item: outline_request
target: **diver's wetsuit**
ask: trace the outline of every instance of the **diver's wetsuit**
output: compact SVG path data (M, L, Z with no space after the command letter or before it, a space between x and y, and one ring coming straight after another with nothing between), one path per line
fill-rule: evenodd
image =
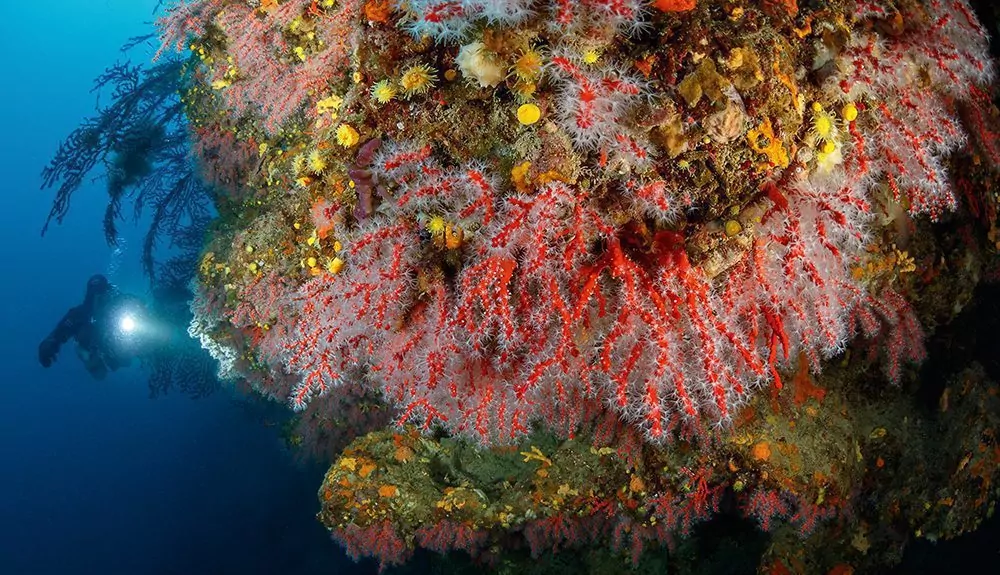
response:
M132 356L120 345L115 336L117 315L124 304L135 302L135 298L117 292L103 275L95 275L88 281L86 295L83 303L68 310L52 332L39 345L39 360L43 367L49 367L55 360L61 346L71 338L76 339L78 355L91 375L97 379L103 379L109 370L113 371L128 364Z

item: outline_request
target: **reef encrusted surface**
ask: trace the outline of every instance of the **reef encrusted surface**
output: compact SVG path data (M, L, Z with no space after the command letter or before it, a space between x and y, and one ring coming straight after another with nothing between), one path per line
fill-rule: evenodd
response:
M756 556L764 573L872 571L897 561L909 537L948 538L969 531L993 510L998 465L996 376L975 365L944 374L950 382L934 408L918 403L918 372L928 336L960 314L981 280L996 277L998 120L987 34L966 0L462 0L300 0L247 2L199 0L175 5L160 22L165 48L188 51L185 104L196 155L216 188L219 214L202 254L191 332L220 360L222 372L297 410L292 443L332 462L320 492L320 519L355 557L373 556L384 565L404 563L418 546L443 553L458 549L494 567L513 566L520 549L559 563L559 549L587 548L571 569L653 565L661 559L691 572L698 525L718 516L747 518L769 534L767 551Z

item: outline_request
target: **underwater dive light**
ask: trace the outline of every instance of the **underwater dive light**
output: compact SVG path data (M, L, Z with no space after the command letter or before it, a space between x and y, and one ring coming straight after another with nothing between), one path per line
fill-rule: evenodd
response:
M127 334L132 333L136 329L137 325L135 319L132 315L128 313L124 313L119 320L119 328L123 333Z

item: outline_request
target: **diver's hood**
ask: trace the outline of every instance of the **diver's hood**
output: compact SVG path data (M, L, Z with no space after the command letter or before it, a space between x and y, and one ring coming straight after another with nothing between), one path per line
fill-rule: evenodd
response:
M86 294L85 298L89 301L94 301L99 296L107 294L111 292L112 288L110 283L104 275L96 274L89 279L87 283Z

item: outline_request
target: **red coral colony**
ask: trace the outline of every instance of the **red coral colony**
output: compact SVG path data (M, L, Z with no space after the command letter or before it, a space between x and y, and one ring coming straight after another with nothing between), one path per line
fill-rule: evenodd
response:
M190 0L175 3L159 20L165 58L176 50L189 56L183 99L196 155L207 174L237 174L243 186L217 196L219 215L201 255L191 334L222 363L222 373L297 411L293 442L332 463L320 491L320 519L354 558L373 557L384 567L406 562L418 547L496 567L525 554L554 563L560 549L579 549L572 572L647 568L659 560L691 572L698 563L678 550L694 543L696 524L719 516L748 518L768 543L757 553L761 572L871 572L894 562L908 540L949 538L976 528L998 496L997 390L978 366L955 375L934 414L906 416L927 332L952 319L997 251L997 118L988 38L967 0ZM943 248L934 236L965 221L964 245Z

